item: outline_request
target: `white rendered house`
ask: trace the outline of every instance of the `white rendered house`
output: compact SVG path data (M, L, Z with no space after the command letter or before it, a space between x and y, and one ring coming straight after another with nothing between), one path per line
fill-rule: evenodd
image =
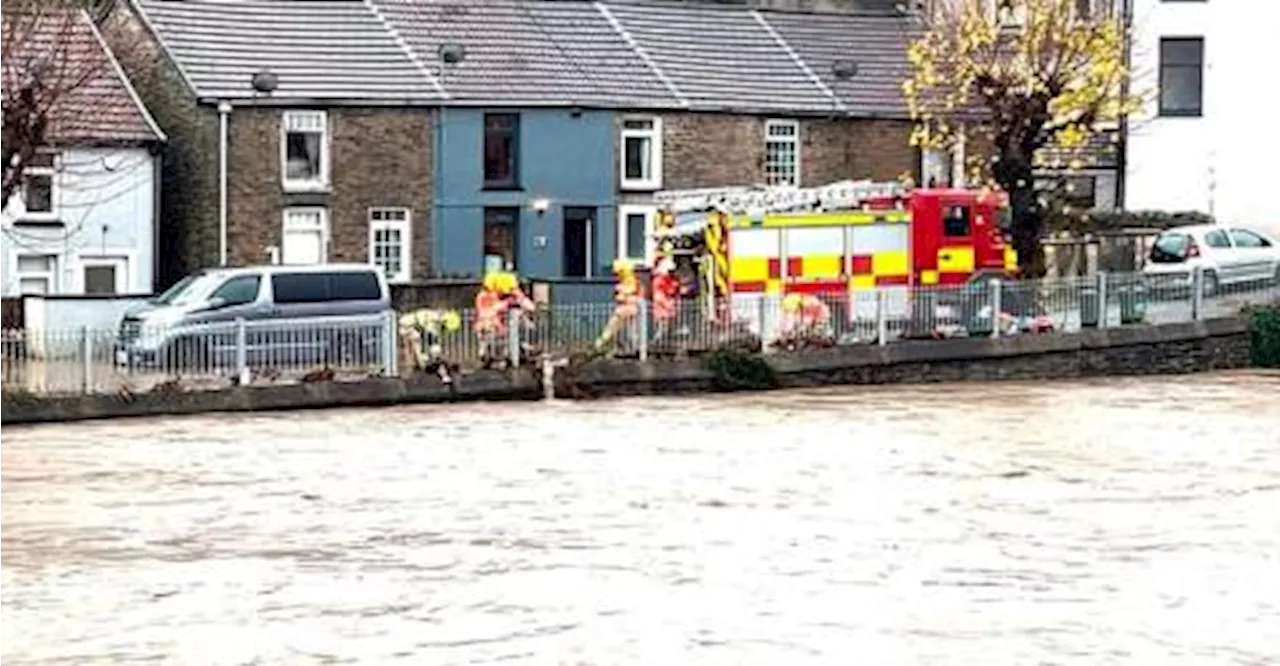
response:
M157 258L160 149L166 138L140 100L88 16L81 13L73 23L73 31L61 27L68 24L50 23L65 45L52 51L61 57L83 59L72 66L92 74L84 84L60 97L51 113L47 145L25 169L22 184L0 214L0 290L5 298L31 294L152 294Z
M1134 92L1144 96L1145 108L1132 119L1127 146L1125 205L1129 210L1202 211L1224 222L1253 226L1280 238L1280 196L1276 196L1280 137L1270 116L1280 98L1274 64L1280 61L1280 3L1275 0L1132 0L1131 60L1134 73Z

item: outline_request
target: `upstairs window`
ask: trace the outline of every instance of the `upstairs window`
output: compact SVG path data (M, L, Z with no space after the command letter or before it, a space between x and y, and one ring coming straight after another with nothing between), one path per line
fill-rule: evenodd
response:
M662 178L662 142L661 119L654 117L624 119L621 132L621 188L628 190L656 190L661 188Z
M767 185L799 186L799 122L792 120L768 120L765 129L765 153L764 160L765 180Z
M490 113L484 115L483 161L484 169L484 186L488 188L518 188L518 166L519 114L503 113Z
M1162 38L1160 42L1159 65L1159 115L1166 116L1198 117L1202 115L1204 39L1197 38Z
M288 191L324 190L328 187L329 153L326 112L320 111L286 111L283 116L282 137L283 187Z
M39 152L34 155L23 171L22 197L23 201L24 217L37 218L55 216L56 154L48 152Z

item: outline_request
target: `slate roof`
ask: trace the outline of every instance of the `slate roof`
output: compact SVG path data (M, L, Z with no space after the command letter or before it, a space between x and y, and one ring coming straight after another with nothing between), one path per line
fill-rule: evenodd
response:
M447 67L442 79L454 101L518 104L646 105L669 106L673 101L665 85L591 3L582 2L550 2L538 0L375 0L374 5L422 61L439 70L438 48L445 43L458 44L466 49L463 61Z
M433 76L415 60L370 4L358 1L302 0L135 0L180 66L199 97L236 100L256 97L251 82L254 74L265 69L278 75L278 87L272 97L305 100L359 99L375 102L431 102L445 98Z
M765 19L840 100L846 108L869 114L905 117L908 113L900 84L910 76L910 66L906 58L906 45L920 35L920 28L899 17L880 15L830 15L816 21L812 15L792 14L777 12L761 12ZM851 61L857 65L857 73L847 81L837 79L831 67L838 61Z
M7 37L19 41L5 47L4 79L6 87L24 75L32 62L43 62L44 80L53 97L48 107L47 141L59 145L147 142L164 141L166 137L144 106L90 19L84 12L49 11L37 15L17 16L5 12L1 32Z
M249 81L255 72L268 68L280 78L272 103L315 99L347 102L527 106L579 106L609 108L655 108L800 114L907 115L899 87L905 73L906 18L882 15L855 16L759 11L739 6L694 6L663 0L590 2L581 0L136 0L201 99L254 99ZM442 68L437 51L442 44L459 44L466 50L463 61ZM837 59L853 59L860 68L851 81L836 81L830 66Z

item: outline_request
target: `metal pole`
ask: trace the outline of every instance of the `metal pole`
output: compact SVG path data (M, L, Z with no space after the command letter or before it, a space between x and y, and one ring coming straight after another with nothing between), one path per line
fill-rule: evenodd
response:
M991 338L1000 338L1000 330L1002 306L1001 281L999 278L992 278L990 282L992 313L992 330L990 334Z
M1105 271L1101 271L1097 274L1098 286L1097 284L1098 302L1098 328L1107 328L1108 312L1108 276Z
M648 355L649 327L649 314L648 310L649 304L648 300L644 298L640 298L637 305L639 305L637 326L639 330L638 350L639 360L642 362L647 361Z
M383 355L384 353L384 376L395 377L399 375L398 369L399 349L398 332L399 334L397 315L396 311L389 311L384 314L385 322Z
M876 312L877 340L878 344L882 346L887 343L887 299L885 291L881 288L875 288L876 302Z
M88 326L82 326L81 331L82 380L82 393L89 393L92 385L92 340Z
M236 362L237 372L239 379L239 385L243 386L248 385L251 381L251 377L247 361L247 328L245 318L236 318Z
M519 321L519 311L516 307L508 311L508 358L509 366L513 368L518 368L520 363L520 332L518 327Z
M1191 314L1191 320L1199 320L1202 314L1204 290L1203 279L1203 269L1198 266L1193 269L1192 277Z

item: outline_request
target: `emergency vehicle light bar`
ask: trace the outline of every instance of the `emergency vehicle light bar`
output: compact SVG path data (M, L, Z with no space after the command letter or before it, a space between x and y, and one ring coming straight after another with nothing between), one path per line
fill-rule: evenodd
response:
M761 187L730 187L659 191L654 196L655 202L661 207L675 214L700 211L718 210L730 214L758 214L804 210L835 210L854 209L873 199L896 199L905 197L907 190L900 182L876 182L869 180L845 180L818 187L804 188L785 186Z

